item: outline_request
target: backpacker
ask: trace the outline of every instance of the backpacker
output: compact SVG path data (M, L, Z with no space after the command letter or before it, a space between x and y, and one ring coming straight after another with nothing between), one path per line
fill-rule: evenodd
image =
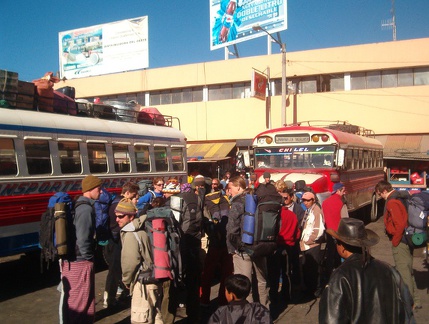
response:
M152 253L153 264L146 264L147 270L143 271L141 266L139 278L143 283L155 283L161 280L166 279L173 280L175 287L182 283L183 279L182 260L180 250L180 245L181 233L178 222L175 219L171 209L167 207L156 207L148 211L144 226L144 229L149 238Z
M95 201L94 206L96 218L95 217L96 235L96 239L99 245L107 245L108 240L111 236L110 232L110 228L109 209L116 196L115 194L112 194L103 187L101 190L99 199Z
M421 192L411 195L405 189L400 191L396 191L391 197L398 199L403 203L406 208L408 216L408 226L405 230L406 237L408 243L417 246L424 244L427 240L428 212L429 214L429 192Z

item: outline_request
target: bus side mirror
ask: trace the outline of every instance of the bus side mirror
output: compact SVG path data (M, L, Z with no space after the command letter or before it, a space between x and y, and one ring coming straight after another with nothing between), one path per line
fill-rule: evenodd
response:
M344 167L344 159L345 153L344 149L339 149L337 152L337 167Z

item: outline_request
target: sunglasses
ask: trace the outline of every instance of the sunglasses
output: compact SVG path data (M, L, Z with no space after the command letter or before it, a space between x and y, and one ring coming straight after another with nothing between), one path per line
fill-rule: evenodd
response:
M303 202L309 202L315 200L313 199L302 199Z
M117 218L121 219L125 217L126 216L128 215L116 215Z
M161 183L162 184L157 183L159 184L155 184L155 186L163 186L165 184Z

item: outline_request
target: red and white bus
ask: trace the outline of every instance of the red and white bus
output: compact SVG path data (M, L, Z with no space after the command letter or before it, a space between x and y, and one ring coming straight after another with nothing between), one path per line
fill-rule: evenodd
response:
M173 177L183 180L187 178L186 151L186 139L181 131L172 127L151 125L41 112L0 108L0 256L12 255L37 249L40 216L47 208L48 199L54 192L67 191L73 196L81 195L81 180L88 174L93 174L103 179L103 186L113 192L119 193L124 182L151 178L156 176Z
M379 141L371 137L371 132L362 128L348 124L335 123L324 127L300 126L289 126L265 131L257 135L253 140L254 168L259 181L263 181L262 176L265 171L271 172L271 179L275 181L281 179L285 181L289 180L294 183L299 180L304 180L308 186L312 187L320 202L331 195L334 183L339 182L344 183L347 193L347 202L349 213L372 203L371 214L371 219L375 219L377 215L377 197L374 191L374 187L378 181L385 179L385 174L383 170L383 146Z

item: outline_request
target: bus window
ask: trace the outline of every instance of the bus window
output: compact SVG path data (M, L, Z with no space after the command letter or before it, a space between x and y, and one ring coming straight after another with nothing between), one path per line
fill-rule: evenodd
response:
M58 146L60 161L61 172L64 174L80 173L82 172L81 161L81 156L78 142L63 141L58 142Z
M364 150L363 153L363 168L369 168L369 154L367 150Z
M136 145L134 149L135 153L135 158L137 166L137 172L145 172L150 171L150 167L149 150L148 146Z
M116 144L112 146L113 150L113 153L115 172L130 172L130 158L127 145L122 145Z
M43 174L48 174L52 173L52 169L50 155L49 142L46 140L38 140L28 139L24 141L26 159L28 168L28 172L30 175Z
M351 170L355 169L354 168L353 154L353 150L351 149L346 149L346 155L345 159L346 159L345 163L346 169Z
M0 175L4 176L9 175L16 175L17 173L17 167L16 158L13 139L0 139Z
M88 158L90 173L107 173L107 156L106 151L105 144L99 143L89 143L87 144L88 154Z
M173 148L172 147L171 152L173 167L173 171L182 171L184 167L183 158L183 149L181 148Z
M166 147L154 147L155 165L155 167L157 172L164 171L168 171L168 164L167 160Z

